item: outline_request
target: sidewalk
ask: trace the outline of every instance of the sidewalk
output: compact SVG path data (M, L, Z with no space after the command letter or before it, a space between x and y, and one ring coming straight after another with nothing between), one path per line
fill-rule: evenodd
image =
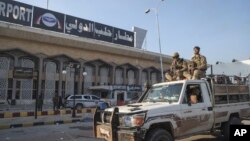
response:
M35 111L35 104L22 104L12 105L5 103L4 104L0 104L0 112L11 111L17 111L15 112L20 111L20 112L23 111ZM53 105L51 104L43 104L42 109L45 110L49 110L53 109Z
M86 122L84 123L91 122L92 125L92 117L95 110L95 108L85 108L81 110L76 110L76 117L72 118L72 110L68 108L68 109L64 108L57 110L54 111L51 106L52 105L44 105L42 111L37 111L37 119L35 119L35 105L9 105L1 104L0 107L0 130L3 129L21 127L36 126L41 125L58 124L62 124L78 122Z

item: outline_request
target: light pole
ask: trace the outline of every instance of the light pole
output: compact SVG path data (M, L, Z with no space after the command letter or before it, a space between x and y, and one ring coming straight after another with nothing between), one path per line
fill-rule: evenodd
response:
M47 10L49 6L49 0L47 0Z
M158 35L158 40L160 55L160 60L161 74L161 81L164 82L163 71L163 62L161 48L160 32L159 24L158 13L159 3L157 7L158 8L150 8L145 11L146 15L147 14L152 10L155 12L156 16L157 27ZM163 1L165 0L162 0L159 2Z
M85 81L85 77L87 76L87 72L84 72L82 73L83 77L83 95L85 91L84 89L85 89L84 85Z
M72 108L73 106L72 113L72 117L76 117L75 106L75 92L73 92L73 104ZM67 75L65 75L65 91L66 93L67 85ZM70 64L68 66L69 68L70 74L71 72L72 65ZM66 69L62 71L63 74L67 74L67 70ZM72 82L74 83L75 80ZM75 74L75 72L73 73ZM74 76L75 79L75 75Z

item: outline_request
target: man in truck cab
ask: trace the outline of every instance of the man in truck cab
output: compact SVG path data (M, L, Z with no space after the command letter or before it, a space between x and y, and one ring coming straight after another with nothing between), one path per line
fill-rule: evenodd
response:
M198 96L196 88L192 88L190 91L190 102L191 104L195 104L198 103L197 94Z
M187 62L182 58L179 57L179 53L177 52L176 51L173 55L173 59L172 63L170 67L170 69L165 75L167 81L180 80L185 79L183 78L190 79L191 79L191 75L189 74L187 70L188 70Z
M194 84L195 85L188 85L187 88L187 92L186 92L188 100L190 103L190 104L194 104L202 102L202 100L201 91L199 86Z

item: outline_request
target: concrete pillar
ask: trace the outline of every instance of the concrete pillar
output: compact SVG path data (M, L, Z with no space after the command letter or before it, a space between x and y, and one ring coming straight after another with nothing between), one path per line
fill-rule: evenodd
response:
M39 97L42 93L41 94L41 89L42 85L41 87L42 83L42 79L43 65L43 60L45 60L41 57L39 57L39 61L38 74L38 80L37 81L38 85L38 89L37 87L38 91L38 95Z
M138 67L138 71L137 75L138 73L137 78L137 85L141 85L142 83L142 68L140 67Z
M111 85L114 85L115 83L115 75L116 71L115 73L116 66L114 65L112 65L112 71L110 77L111 75Z
M62 83L63 73L62 75L63 67L63 63L61 59L59 62L59 80L58 93L61 97L62 95Z
M95 65L95 85L97 85L99 81L98 77L98 73L99 67L98 65Z
M151 77L150 72L152 71L148 70L147 71L147 80L151 85Z
M127 73L126 75L127 68L125 66L123 69L123 85L127 85Z
M13 79L12 86L13 86L12 93L12 99L15 99L16 91L16 85L17 81L14 77ZM18 57L16 56L14 56L14 67L18 66Z

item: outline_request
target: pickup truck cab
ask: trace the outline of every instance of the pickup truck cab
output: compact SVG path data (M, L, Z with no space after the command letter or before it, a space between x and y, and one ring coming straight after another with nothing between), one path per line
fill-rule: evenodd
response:
M208 131L221 130L225 137L229 137L229 126L232 124L240 124L240 118L250 116L250 104L249 85L215 84L212 78L208 80L184 80L155 84L141 96L137 103L127 105L118 107L109 108L101 112L97 109L94 115L94 133L95 137L104 139L110 141L128 141L126 140L137 141L143 140L150 141L172 141L176 139Z

